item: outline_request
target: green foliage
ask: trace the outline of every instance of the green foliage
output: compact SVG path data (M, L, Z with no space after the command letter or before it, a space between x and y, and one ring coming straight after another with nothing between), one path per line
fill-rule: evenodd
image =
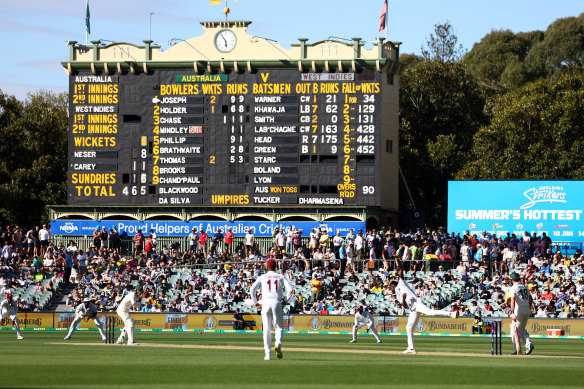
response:
M460 60L464 54L464 50L462 45L458 44L458 39L454 32L453 28L449 21L447 21L443 24L435 24L434 33L429 36L426 40L426 44L421 48L423 58L431 60L435 60L445 62Z
M66 93L57 95L50 92L40 91L29 95L24 103L18 102L14 97L5 95L0 90L0 135L3 140L0 144L0 205L0 218L9 223L29 225L48 220L45 205L63 203L66 199L67 134L68 122L67 110L68 100Z
M581 73L583 66L584 44L584 13L579 16L559 19L550 25L545 32L537 31L516 34L508 30L493 31L485 36L482 40L474 45L471 51L464 56L463 61L468 67L471 73L483 84L493 89L497 92L503 92L514 89L541 78L560 75L566 73Z
M478 43L474 44L472 50L465 55L463 61L470 71L481 83L492 88L501 87L507 89L517 87L526 83L531 76L524 62L532 46L543 39L543 32L538 31L515 34L509 30L491 31Z
M584 179L584 89L584 75L564 75L557 79L543 79L508 93L496 100L490 112L491 120L489 125L483 127L476 133L472 150L472 158L457 175L457 179L473 180L480 179Z
M400 165L417 207L425 209L428 223L432 226L442 225L445 219L447 184L467 161L472 144L473 136L485 122L483 111L485 101L482 89L461 63L425 60L417 65L408 67L400 79Z
M532 67L531 71L536 74L543 76L549 76L559 73L581 72L583 68L584 44L584 13L577 17L562 18L557 20L549 26L545 33L544 39L534 45L525 62Z

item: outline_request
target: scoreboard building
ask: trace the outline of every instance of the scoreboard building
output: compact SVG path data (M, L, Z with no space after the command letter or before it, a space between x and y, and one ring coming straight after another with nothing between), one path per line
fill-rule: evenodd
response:
M226 221L266 221L286 224L290 221L313 221L318 224L334 221L397 225L398 208L398 126L399 74L403 66L399 61L399 44L380 39L372 44L353 37L351 41L327 40L310 44L303 37L286 49L269 39L250 35L247 31L250 21L203 22L204 35L186 40L175 40L175 44L164 51L150 41L143 41L144 45L92 41L90 46L69 42L70 59L62 64L69 76L68 205L51 206L51 216L58 229L59 221L112 220ZM54 235L66 235L64 231L54 231Z

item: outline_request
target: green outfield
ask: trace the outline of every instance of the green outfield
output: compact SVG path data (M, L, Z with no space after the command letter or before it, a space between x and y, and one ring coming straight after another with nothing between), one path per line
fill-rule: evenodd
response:
M262 334L228 333L136 333L137 346L102 345L96 332L76 332L71 341L63 341L64 332L23 332L25 340L17 341L14 332L0 331L1 367L1 388L184 388L198 387L231 388L283 387L298 388L349 387L353 388L398 386L403 387L513 387L546 388L554 386L582 388L584 348L581 340L559 339L534 339L535 349L533 355L517 357L505 355L496 358L490 355L490 338L432 337L416 337L417 355L402 355L406 342L405 336L382 336L383 344L376 344L372 335L360 335L356 344L349 344L350 335L323 335L285 334L283 347L284 359L263 360ZM504 355L512 352L509 340L504 338Z

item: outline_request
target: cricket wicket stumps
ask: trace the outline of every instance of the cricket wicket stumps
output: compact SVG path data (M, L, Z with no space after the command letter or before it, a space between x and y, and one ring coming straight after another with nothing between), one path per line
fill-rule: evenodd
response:
M106 316L105 321L105 328L106 338L105 343L107 344L111 344L115 343L115 317L111 316Z
M491 355L502 355L502 321L492 321L491 324Z

